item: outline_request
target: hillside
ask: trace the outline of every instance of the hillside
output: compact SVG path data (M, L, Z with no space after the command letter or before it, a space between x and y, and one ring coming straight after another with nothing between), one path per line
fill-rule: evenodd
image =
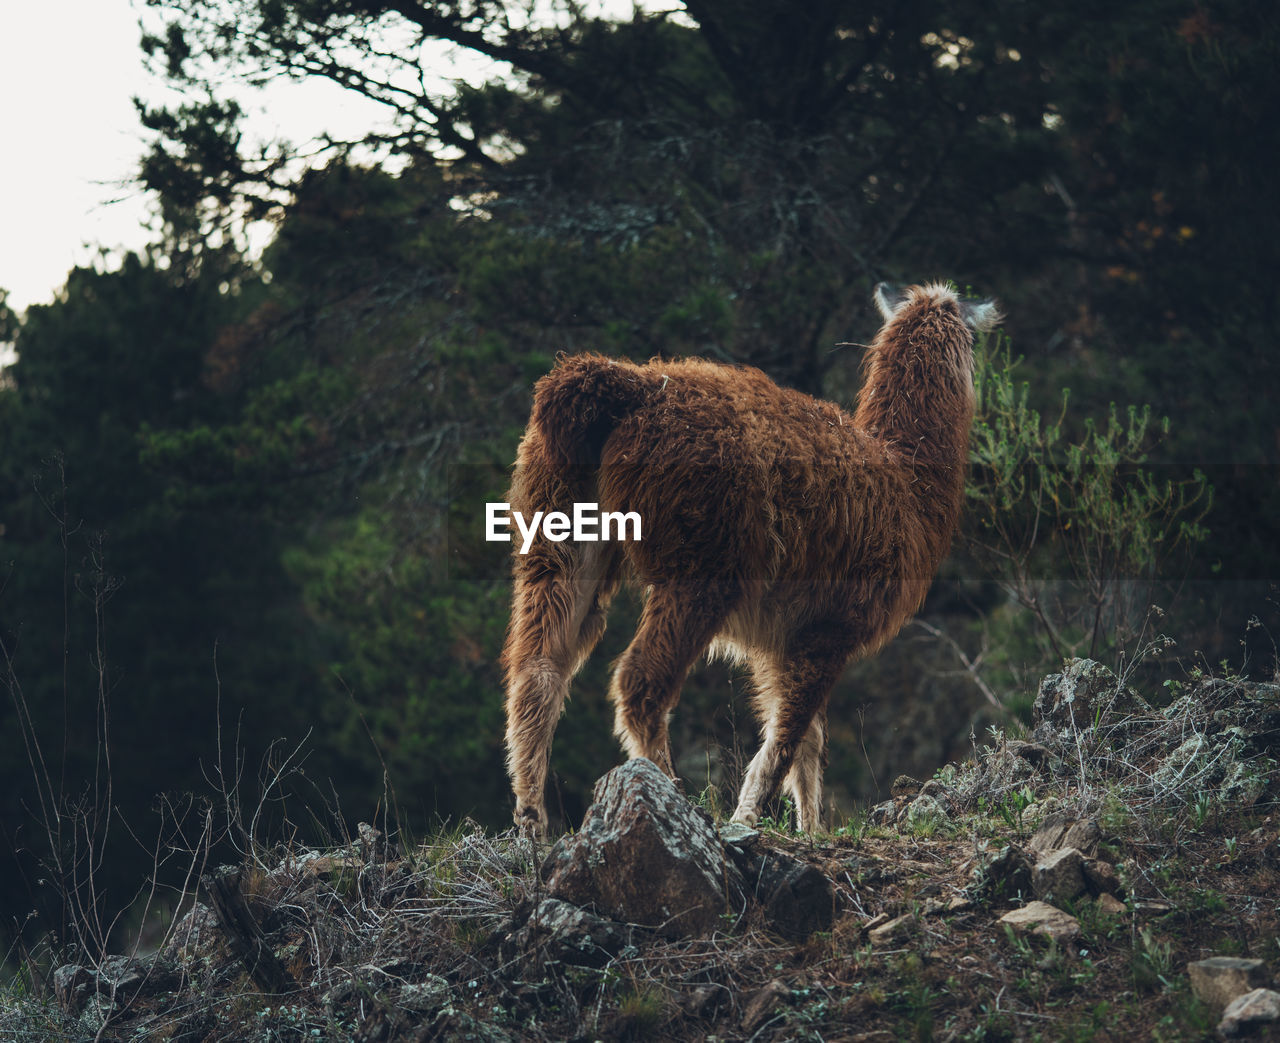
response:
M4 998L0 1029L4 1039L225 1040L919 1039L1188 1039L1273 1030L1280 997L1269 991L1280 958L1280 857L1276 820L1280 685L1202 676L1145 697L1096 663L1076 659L1040 683L1031 734L975 736L973 756L924 783L898 778L893 798L827 834L808 839L767 820L755 831L717 821L714 793L690 805L648 762L634 761L602 778L582 829L550 847L468 826L403 851L371 826L332 850L251 850L239 866L206 871L197 896L151 955L68 958L45 976L32 970ZM1247 1012L1222 1018L1228 999L1258 987Z

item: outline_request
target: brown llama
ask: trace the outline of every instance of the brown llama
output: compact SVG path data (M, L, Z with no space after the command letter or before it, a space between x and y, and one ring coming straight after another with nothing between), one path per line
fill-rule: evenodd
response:
M944 285L915 286L899 292L880 283L874 297L886 322L864 356L864 383L855 413L775 384L760 371L692 359L634 364L590 354L563 358L536 385L531 419L520 445L509 498L512 511L572 513L574 502L598 503L600 511L639 512L643 538L626 542L557 541L540 534L515 558L512 614L503 655L507 681L507 747L517 823L530 832L546 831L544 789L553 734L573 677L604 632L607 605L624 577L648 590L636 635L616 664L609 694L616 707L616 733L631 757L647 757L674 778L667 724L689 669L705 651L749 664L764 741L746 773L734 819L752 825L784 780L804 832L819 827L828 695L848 661L878 652L919 608L958 524L973 409L973 330L990 328L999 319L994 302L966 303Z

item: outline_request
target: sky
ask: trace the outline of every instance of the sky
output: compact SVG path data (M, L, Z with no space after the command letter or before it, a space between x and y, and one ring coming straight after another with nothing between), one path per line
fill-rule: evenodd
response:
M54 299L73 267L105 263L110 268L123 251L140 249L155 237L147 227L153 211L145 194L132 182L149 142L131 100L137 95L150 104L175 103L181 97L148 71L140 46L140 17L156 18L141 0L0 0L0 288L8 292L7 304L19 312ZM385 108L331 83L313 80L301 83L275 82L260 90L245 89L235 94L246 114L246 139L285 139L300 145L326 131L352 140L385 121ZM428 75L442 84L456 78L477 83L502 72L502 66L446 44L429 45ZM627 17L637 0L591 0L587 10L612 17ZM13 358L0 343L0 369Z
M74 266L94 264L101 250L138 249L148 242L149 205L141 190L129 183L148 144L131 99L139 95L153 104L177 97L147 72L139 44L141 0L0 0L0 288L8 291L8 304L18 311L52 300ZM245 97L251 134L302 141L326 126L340 132L367 128L379 120L381 108L333 85L320 83L280 84Z

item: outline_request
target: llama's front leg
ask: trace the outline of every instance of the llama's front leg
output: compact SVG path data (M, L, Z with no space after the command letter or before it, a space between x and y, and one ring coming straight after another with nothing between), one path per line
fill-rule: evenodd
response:
M676 778L669 746L668 720L689 670L708 645L725 618L727 600L705 589L692 592L660 587L651 592L634 639L618 662L609 694L615 703L615 732L630 757L647 757L671 778Z

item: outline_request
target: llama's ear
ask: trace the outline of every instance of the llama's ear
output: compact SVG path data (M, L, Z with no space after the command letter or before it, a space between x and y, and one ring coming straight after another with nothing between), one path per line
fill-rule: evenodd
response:
M873 299L885 322L892 319L898 309L905 301L906 295L902 289L886 282L879 282L874 289Z
M995 327L1004 318L996 301L991 299L980 301L962 301L960 305L962 316L968 325L976 331L987 331Z

